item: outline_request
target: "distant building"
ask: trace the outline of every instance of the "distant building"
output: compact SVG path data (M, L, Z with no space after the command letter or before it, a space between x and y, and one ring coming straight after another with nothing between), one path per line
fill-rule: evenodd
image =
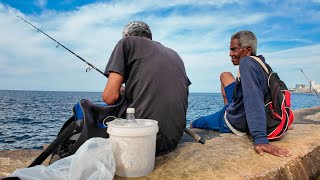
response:
M306 88L306 85L304 84L296 84L296 88L294 89L298 90L301 89L299 90L304 89Z
M316 84L314 87L317 92L320 92L320 84Z
M320 84L316 84L315 81L310 81L309 86L308 86L304 84L297 84L296 83L295 88L289 90L292 92L303 93L311 93L315 91L318 92L320 92Z
M316 90L315 85L316 87L315 81L310 81L310 91L314 91L314 87Z

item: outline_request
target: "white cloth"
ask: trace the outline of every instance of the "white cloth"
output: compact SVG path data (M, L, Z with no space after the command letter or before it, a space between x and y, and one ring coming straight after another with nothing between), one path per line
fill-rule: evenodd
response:
M42 165L38 165L30 168L25 168L19 169L13 172L9 177L18 177L23 180L44 180L42 179L51 180L84 180L82 179L91 180L100 180L113 179L115 174L116 168L114 157L112 151L112 144L110 139L100 138L91 138L84 143L77 151L74 155L61 159L46 167Z

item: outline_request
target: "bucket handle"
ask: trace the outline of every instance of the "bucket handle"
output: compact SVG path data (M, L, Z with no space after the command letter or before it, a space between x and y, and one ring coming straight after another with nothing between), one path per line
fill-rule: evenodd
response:
M108 124L109 122L114 120L118 118L114 116L107 116L102 122L104 123L102 123L105 128L109 127L108 126ZM112 118L114 119L111 119Z

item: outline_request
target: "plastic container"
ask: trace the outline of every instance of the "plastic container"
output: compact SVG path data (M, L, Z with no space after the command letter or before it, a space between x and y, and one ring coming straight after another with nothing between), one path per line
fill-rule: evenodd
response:
M127 108L126 113L127 113L126 116L126 121L129 122L136 122L135 119L135 114L134 116L135 110L135 108Z
M158 122L154 120L146 119L136 119L136 123L129 123L125 120L117 119L116 120L109 122L107 131L112 142L114 156L116 164L116 175L123 177L136 177L143 176L148 174L154 170L155 160L156 139L156 135L158 131Z

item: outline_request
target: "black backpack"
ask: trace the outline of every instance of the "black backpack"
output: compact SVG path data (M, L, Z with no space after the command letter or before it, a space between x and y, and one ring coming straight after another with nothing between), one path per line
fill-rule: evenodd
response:
M108 138L107 129L107 125L106 123L115 119L120 110L125 104L124 98L122 95L121 98L115 105L110 105L104 106L100 105L96 105L86 99L82 100L73 107L74 115L67 120L62 127L57 137L36 159L31 163L29 167L40 165L50 154L52 155L49 164L50 164L60 159L74 154L81 145L87 140L93 137L99 137Z
M267 121L267 131L268 139L276 139L281 137L288 129L292 123L294 119L294 114L291 108L291 103L290 98L291 94L288 89L286 85L280 78L276 72L272 71L271 67L266 63L265 64L262 60L255 56L249 56L258 62L262 68L266 73L268 77L268 82L269 92L264 98L265 105L266 109L265 109ZM238 72L238 77L240 77L240 72Z

